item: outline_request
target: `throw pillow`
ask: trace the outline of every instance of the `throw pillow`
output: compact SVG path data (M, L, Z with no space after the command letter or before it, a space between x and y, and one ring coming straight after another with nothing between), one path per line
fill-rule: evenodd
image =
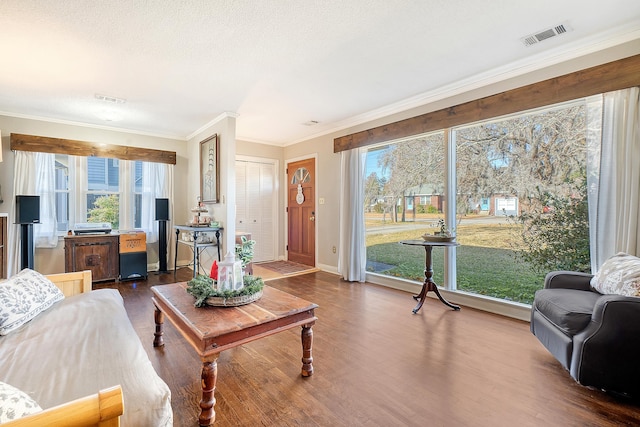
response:
M21 326L57 302L64 298L63 294L54 283L36 271L29 269L25 269L16 275L5 281L0 283L0 335L5 335Z
M598 272L591 278L591 287L595 290L602 294L616 294L626 296L640 296L640 258L624 253L618 253L605 261Z
M42 410L38 404L29 396L20 390L8 384L0 382L0 423L2 423L22 417Z

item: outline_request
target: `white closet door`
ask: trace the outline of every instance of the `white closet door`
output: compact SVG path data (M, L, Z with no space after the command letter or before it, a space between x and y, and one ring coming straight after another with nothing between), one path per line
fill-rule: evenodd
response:
M254 262L270 261L275 259L275 229L274 208L276 204L274 200L275 195L275 164L267 163L239 160L236 163L236 231L251 233L252 239L256 241L254 257Z
M246 202L246 162L236 161L235 163L236 185L236 231L244 231L244 225L247 221Z
M260 169L260 217L261 227L256 239L265 242L256 253L258 259L264 261L275 259L275 251L274 246L275 238L274 234L275 224L274 212L275 204L274 200L275 190L275 168L273 164L261 164Z

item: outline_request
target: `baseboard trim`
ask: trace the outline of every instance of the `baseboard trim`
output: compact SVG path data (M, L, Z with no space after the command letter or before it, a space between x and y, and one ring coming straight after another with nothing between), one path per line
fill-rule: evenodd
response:
M439 287L440 292L445 299L455 304L489 312L528 322L530 321L531 306L526 304L511 302L495 298L459 291L450 291ZM416 294L421 290L422 284L404 279L391 277L372 273L367 273L366 280L368 282ZM438 298L434 293L429 293L427 297L434 298Z

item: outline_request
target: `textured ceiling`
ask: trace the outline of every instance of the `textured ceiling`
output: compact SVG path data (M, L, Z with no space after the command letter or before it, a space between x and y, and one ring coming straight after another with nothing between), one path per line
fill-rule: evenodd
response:
M237 114L237 139L284 145L352 125L379 114L400 111L412 99L442 96L477 82L572 57L640 38L640 0L539 0L535 2L510 0L227 0L155 0L63 0L1 0L0 5L0 114L85 123L181 139L185 139L224 113ZM573 31L527 48L519 38L565 22ZM96 94L126 99L125 103L108 103L95 99ZM313 119L320 124L306 126Z

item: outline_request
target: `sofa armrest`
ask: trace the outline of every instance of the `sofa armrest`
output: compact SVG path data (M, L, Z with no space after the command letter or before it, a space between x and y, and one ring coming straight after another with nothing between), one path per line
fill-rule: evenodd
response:
M616 295L603 295L597 301L593 311L591 321L585 329L574 337L574 351L572 356L571 369L571 376L584 385L591 385L608 390L626 393L640 393L640 372L637 368L637 362L640 358L640 305L640 297L632 297Z
M545 278L544 287L546 289L558 288L582 290L587 291L591 290L590 281L593 275L586 273L570 271L554 271L547 274Z
M2 424L3 427L20 427L54 425L63 425L69 427L91 426L102 427L115 427L120 426L120 417L123 413L124 408L122 390L119 385L102 390L96 394L82 398L11 421Z
M47 275L46 277L54 283L63 293L67 297L83 293L90 292L92 289L92 275L91 270L85 270L85 271L62 273Z

